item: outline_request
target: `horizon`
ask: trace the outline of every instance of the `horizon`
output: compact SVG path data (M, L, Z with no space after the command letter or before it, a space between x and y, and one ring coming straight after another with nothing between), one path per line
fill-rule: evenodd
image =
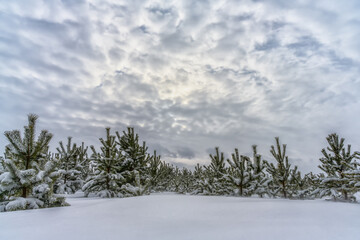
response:
M204 165L208 165L210 162L210 154L215 155L216 153L215 148L219 147L219 152L223 152L225 159L231 159L231 155L237 147L235 147L229 152L224 152L221 146L215 146L212 148L208 148L206 152L207 152L207 159L203 159L198 162L194 162L193 164L184 164L180 162L172 162L165 160L162 156L161 160L172 164L181 168L185 167L193 171L196 165L197 164ZM67 136L72 138L72 144L76 144L77 147L81 146L83 142L85 147L89 147L87 153L89 157L92 153L90 146L94 146L96 150L99 150L101 145L99 139L106 137L106 127L104 127L104 131L102 135L97 137L98 141L94 144L88 144L76 136ZM46 130L53 135L49 145L49 153L58 153L57 148L61 146L59 145L60 141L66 146L68 140L67 138L59 141L59 142L54 143L54 134L48 129L39 129L39 119L38 117L36 127L36 139L42 130ZM265 160L269 162L276 162L274 158L270 153L271 146L276 144L270 144L268 148L269 153L264 155L263 153L259 152L259 145L253 144L249 147L252 147L252 145L256 145L258 150L258 154L262 156L262 160ZM154 145L150 144L139 135L139 143L145 142L148 149L147 153L148 153L152 156L155 150L157 152L157 156L161 156L158 150L152 147ZM316 174L321 172L320 168L306 170L302 169L301 161L300 163L300 170L303 175L307 173L312 172ZM125 132L127 128L132 126L129 126L124 129L114 129L110 127L110 134L115 136L118 131L121 137L124 130ZM238 154L247 156L252 157L253 152L241 152L241 148ZM289 156L289 161L293 168L295 166L299 167L299 165L295 162ZM19 130L22 137L23 137L23 133L22 129L13 129L8 131ZM317 167L322 163L319 160L320 157L324 157L322 153L318 160ZM345 138L344 146L350 145ZM134 127L135 135L140 133ZM279 139L281 145L286 144ZM328 145L322 148L319 152L323 149L327 149ZM288 147L286 150L286 154L288 157ZM352 149L350 151L354 152L358 150ZM225 161L226 165L230 165ZM5 149L6 143L3 149Z
M264 1L129 1L58 1L50 2L34 1L29 2L17 1L5 2L0 5L0 104L0 148L3 152L7 141L2 132L17 129L22 131L27 122L27 113L34 113L39 116L37 134L44 128L55 135L50 144L54 152L59 141L66 142L68 136L72 136L75 143L98 146L98 138L105 135L105 126L121 133L128 126L134 127L141 140L145 140L151 151L156 150L166 162L188 167L211 162L209 156L217 145L227 155L237 148L242 155L251 155L251 145L256 144L263 159L271 160L270 146L275 144L274 138L278 136L282 144L286 144L290 163L298 166L302 172L319 172L321 149L327 147L326 136L336 133L352 146L352 151L360 151L360 94L360 43L360 3L356 1L339 2L335 1L298 1L288 2L280 0Z

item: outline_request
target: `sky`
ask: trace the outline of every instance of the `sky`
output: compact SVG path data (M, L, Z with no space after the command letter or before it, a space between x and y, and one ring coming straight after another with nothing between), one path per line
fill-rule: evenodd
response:
M27 113L39 114L38 131L46 129L53 133L52 150L70 135L76 143L99 146L98 138L105 136L105 127L111 127L112 132L125 130L127 126L134 127L151 151L156 149L165 161L181 166L210 163L209 155L217 145L228 157L236 146L243 155L251 154L251 145L256 144L264 159L271 160L270 146L275 143L274 137L279 136L281 143L287 144L287 152L290 161L304 171L317 171L322 148L326 147L326 135L335 132L345 138L355 151L360 149L360 1L257 0L249 1L200 0L164 1L117 0L98 1L94 0L12 1L0 0L0 132L23 128L27 123ZM7 144L5 137L0 135L0 150Z

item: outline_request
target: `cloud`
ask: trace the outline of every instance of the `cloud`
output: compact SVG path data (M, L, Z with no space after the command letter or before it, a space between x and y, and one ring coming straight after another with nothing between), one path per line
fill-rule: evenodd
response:
M1 107L0 130L19 129L26 123L26 114L32 112L40 115L39 128L46 128L55 134L53 147L68 136L73 136L75 141L98 145L98 138L105 134L104 127L109 126L114 130L122 131L128 126L135 127L142 140L146 140L151 150L157 149L164 159L182 166L209 162L208 151L218 145L228 156L236 146L242 154L251 154L251 144L258 144L259 153L267 159L271 158L269 150L275 136L280 136L281 141L288 144L289 157L304 170L316 169L326 135L336 131L354 143L359 142L360 136L359 109L359 70L360 52L358 24L360 20L358 12L360 8L356 0L340 3L297 1L131 1L105 1L100 2L90 1L34 1L30 4L16 0L0 5L0 95ZM0 143L2 150L6 140L2 136Z

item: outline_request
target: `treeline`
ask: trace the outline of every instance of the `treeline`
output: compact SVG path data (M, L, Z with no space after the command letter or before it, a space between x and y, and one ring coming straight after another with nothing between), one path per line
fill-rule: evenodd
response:
M124 131L112 133L110 128L106 128L106 137L99 139L101 146L98 150L93 146L88 147L83 143L79 146L72 142L72 137L68 138L65 144L60 142L56 153L49 153L49 144L53 135L46 130L42 130L36 140L36 122L38 117L31 113L28 117L28 125L24 127L23 135L17 130L5 132L5 136L8 141L4 156L0 158L0 211L8 211L60 206L66 206L65 194L72 194L78 191L83 191L85 196L93 195L101 197L128 197L166 191L195 194L215 195L277 197L295 199L310 199L330 196L332 200L345 201L355 201L354 194L360 190L360 169L356 159L360 158L360 152L351 152L350 145L345 146L344 139L335 134L330 134L327 138L329 146L323 149L319 167L324 173L318 174L309 173L302 175L296 166L291 165L286 154L286 145L280 143L279 138L275 138L275 145L271 146L270 151L275 161L271 162L264 160L257 150L256 145L252 146L253 153L251 157L240 154L238 149L234 150L229 159L225 159L224 153L215 147L215 154L210 154L211 164L202 166L197 164L193 171L164 162L156 152L149 153L145 141L141 143L133 128L128 128Z

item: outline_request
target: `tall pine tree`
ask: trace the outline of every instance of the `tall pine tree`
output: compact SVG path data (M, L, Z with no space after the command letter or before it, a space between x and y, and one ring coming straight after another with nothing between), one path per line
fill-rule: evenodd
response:
M139 137L137 133L135 133L134 128L128 127L127 131L123 131L123 135L121 137L118 131L116 134L118 139L119 151L124 159L121 169L122 174L126 179L127 184L123 186L123 190L127 195L132 193L125 188L132 188L137 186L145 189L142 193L148 193L150 185L151 178L149 174L148 167L150 160L154 157L147 153L148 148L145 141L143 141L142 146L139 142ZM137 181L137 175L140 178Z
M276 147L272 145L270 152L276 160L276 164L266 162L267 170L271 176L271 184L270 186L272 194L275 196L279 194L285 198L291 197L290 190L290 178L293 173L297 171L297 168L291 169L291 165L290 165L288 160L288 156L286 156L286 144L281 145L278 137L276 137Z
M266 166L265 162L262 160L262 156L257 152L257 147L256 145L252 145L253 154L253 158L251 164L251 170L253 181L251 181L251 185L250 188L251 194L255 194L261 197L267 193L267 187L269 180L265 172Z
M79 154L76 144L72 144L72 138L68 136L68 141L66 147L63 144L61 140L59 143L60 146L57 149L59 156L60 161L59 168L61 173L61 177L56 181L54 188L55 193L63 194L65 193L70 194L74 193L81 188L83 184L82 176L82 167L80 163L78 158Z
M2 210L30 209L35 208L57 206L65 205L64 198L57 198L53 196L53 183L60 174L56 170L57 162L51 158L48 153L49 144L53 135L46 130L42 130L36 141L36 123L38 116L34 114L28 114L28 125L24 127L24 136L22 137L19 130L6 131L5 136L9 142L5 151L6 158L3 162L4 167L4 171L0 176L0 198L16 199L6 203Z
M249 196L253 193L250 190L251 182L252 184L253 178L251 168L251 162L248 156L239 155L238 148L235 148L235 152L230 156L232 156L231 160L227 158L227 162L230 164L229 173L226 177L235 190L235 194L241 196Z
M346 149L344 143L345 139L340 137L334 133L329 135L326 139L329 146L321 151L324 157L320 158L321 165L318 167L325 172L326 176L322 180L320 186L322 190L319 196L332 196L334 200L341 200L348 201L353 199L354 189L355 191L352 177L348 173L353 171L357 169L358 163L354 160L359 158L360 154L357 152L351 153L351 145L347 145Z
M101 138L99 139L102 145L101 148L101 153L99 153L95 150L94 146L90 146L93 153L91 157L91 161L93 161L94 169L94 174L89 176L87 180L82 189L87 197L91 193L95 193L97 196L110 198L111 197L122 197L121 188L125 181L125 179L121 172L122 165L124 161L124 157L119 153L115 139L115 136L110 134L110 128L106 128L106 139Z
M228 169L225 164L226 164L224 156L224 153L219 151L219 147L215 147L215 155L209 154L211 161L210 165L205 166L204 176L204 180L201 185L203 192L201 193L208 195L224 195L231 194L232 190L227 179L228 173Z

